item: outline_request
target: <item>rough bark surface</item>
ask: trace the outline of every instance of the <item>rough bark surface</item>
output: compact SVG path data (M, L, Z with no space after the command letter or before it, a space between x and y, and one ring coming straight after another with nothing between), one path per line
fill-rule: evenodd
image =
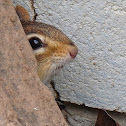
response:
M0 39L1 37L0 44L0 126L67 126L67 125L52 95L49 91L47 87L41 83L37 75L36 68L36 63L34 55L26 38L22 28L11 1L9 0L0 0Z

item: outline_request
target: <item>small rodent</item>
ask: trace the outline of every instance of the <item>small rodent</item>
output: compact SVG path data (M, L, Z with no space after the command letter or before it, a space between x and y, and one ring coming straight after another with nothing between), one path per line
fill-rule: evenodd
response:
M57 70L61 68L68 62L75 58L78 52L78 50L77 48L71 40L61 31L53 26L44 23L32 21L30 20L30 16L27 10L21 6L17 5L15 9L16 9L17 14L19 17L30 44L33 50L37 61L38 67L37 71L40 78L42 82L46 84L50 79L56 72Z

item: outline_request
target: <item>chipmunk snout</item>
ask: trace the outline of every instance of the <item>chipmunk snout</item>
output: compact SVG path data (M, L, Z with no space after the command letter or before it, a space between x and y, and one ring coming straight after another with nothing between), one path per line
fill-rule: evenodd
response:
M79 49L75 48L69 52L71 57L74 58L75 58L78 52L78 50Z

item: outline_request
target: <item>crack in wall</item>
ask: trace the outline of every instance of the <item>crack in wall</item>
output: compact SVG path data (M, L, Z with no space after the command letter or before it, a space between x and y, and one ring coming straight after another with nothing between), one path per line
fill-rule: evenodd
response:
M57 104L59 107L66 121L69 126L73 126L78 125L78 126L85 125L93 126L95 123L95 122L97 115L97 109L95 109L87 107L83 104L84 105L79 105L75 103L71 103L69 100L69 102L63 101L60 99L60 95L58 91L55 88L55 82L51 81L50 83L51 87L51 92L53 89L53 92L52 92L54 96ZM56 95L54 95L55 92Z
M31 9L32 8L34 13L33 20L34 21L35 21L38 15L34 7L34 0L30 0L31 5Z
M66 106L65 102L66 104L66 102L62 101L61 99L60 101L60 96L59 92L55 89L55 82L53 81L51 81L50 84L52 87L52 88L56 95L54 96L55 98L55 100L61 111L66 121L69 126L73 126L69 123L68 118L68 113L70 115L65 108Z
M54 91L56 95L54 95L56 101L60 109L61 110L65 109L64 102L65 101L60 100L60 96L59 92L55 89L55 84L52 80L50 83L53 89L53 91Z
M87 125L87 123L91 125L89 126L92 126L95 122L92 118L91 120L89 116L88 118L88 113L87 116L85 113L84 115L85 111L87 114L87 111L89 111L89 115L90 114L94 113L94 109L86 107L83 103L83 105L77 105L76 103L72 103L67 101L66 103L66 101L62 101L60 98L60 94L59 93L55 88L55 82L51 81L50 83L51 87L51 92L52 92L55 98L55 100L61 111L66 121L69 126L80 125L82 125L86 123ZM75 109L79 110L78 111L76 114ZM84 113L82 114L81 110L82 111L84 111ZM55 92L56 95L54 95ZM53 89L53 93L52 91ZM89 110L87 109L91 109ZM93 117L95 117L94 115Z

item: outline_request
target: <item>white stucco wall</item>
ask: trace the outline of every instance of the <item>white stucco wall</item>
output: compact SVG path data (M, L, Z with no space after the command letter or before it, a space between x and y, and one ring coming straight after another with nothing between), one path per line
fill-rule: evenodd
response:
M34 0L34 7L38 15L36 20L43 22L53 25L60 29L71 39L72 39L79 49L79 53L77 57L74 62L69 65L61 72L60 76L56 77L55 78L56 85L55 86L56 90L60 93L61 100L67 101L78 104L84 104L87 106L97 108L103 108L109 110L114 110L122 112L126 112L126 50L126 0L70 0L65 0L61 1L57 0ZM19 0L22 5L28 0L23 1ZM17 0L12 0L16 3L17 3Z

